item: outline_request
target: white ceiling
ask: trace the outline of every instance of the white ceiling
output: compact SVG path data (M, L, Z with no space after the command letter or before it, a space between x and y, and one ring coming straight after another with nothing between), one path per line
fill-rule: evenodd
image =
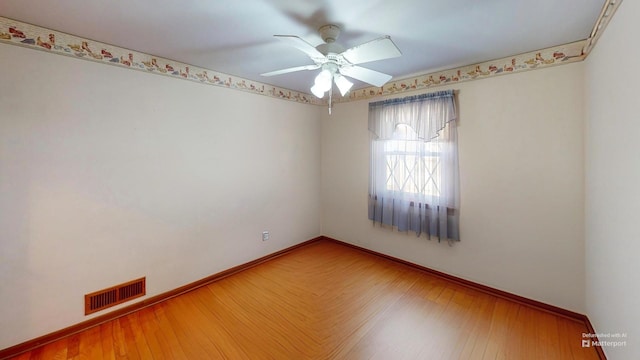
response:
M347 48L388 34L403 53L402 57L368 63L362 66L389 74L398 79L443 69L472 64L581 40L588 37L604 4L604 0L378 0L247 0L238 1L204 0L148 0L114 1L59 0L52 3L35 0L1 0L0 16L202 67L248 79L308 93L316 72L306 71L266 78L259 75L264 72L313 63L305 54L274 38L273 34L298 35L314 46L323 43L316 31L320 26L330 23L339 25L343 30L337 42ZM355 89L369 86L356 81Z

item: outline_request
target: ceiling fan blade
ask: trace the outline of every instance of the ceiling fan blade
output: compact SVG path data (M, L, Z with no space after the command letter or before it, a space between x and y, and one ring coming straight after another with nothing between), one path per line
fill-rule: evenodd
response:
M352 64L359 64L374 61L397 57L403 55L390 38L389 36L385 36L345 50L341 55Z
M289 73L292 72L300 71L305 70L314 70L320 68L320 65L307 65L305 66L301 66L284 69L274 71L261 74L259 75L264 76L271 76Z
M273 35L277 38L281 40L286 42L292 46L303 52L309 56L315 62L326 60L325 56L309 43L297 36L289 35Z
M341 74L364 82L368 83L377 87L381 87L390 80L393 76L386 74L382 73L372 70L358 66L345 66L347 67L342 67L339 71Z

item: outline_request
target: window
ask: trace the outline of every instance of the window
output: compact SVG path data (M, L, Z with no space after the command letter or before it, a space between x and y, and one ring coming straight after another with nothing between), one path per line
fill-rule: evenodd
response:
M411 127L405 124L398 124L391 140L377 140L383 148L382 152L385 165L384 178L379 181L384 181L386 190L390 192L403 193L417 197L421 194L429 196L439 196L440 180L439 165L440 147L437 142L424 142L417 139L417 135Z
M459 240L458 221L459 186L457 154L456 115L453 90L436 93L372 103L369 110L369 129L371 133L371 162L369 208L369 219L379 223L398 227L399 231L414 231L419 235L436 236L440 239Z

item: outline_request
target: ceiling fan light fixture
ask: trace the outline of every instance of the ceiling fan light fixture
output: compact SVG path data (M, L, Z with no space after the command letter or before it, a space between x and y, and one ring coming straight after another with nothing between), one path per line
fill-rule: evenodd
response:
M346 96L344 95L350 90L353 85L353 83L348 80L343 76L339 74L334 75L334 80L342 96Z
M324 92L328 91L331 88L332 84L333 75L331 71L325 68L318 75L315 79L315 85L313 86L316 86Z
M319 98L323 98L324 96L325 91L321 89L318 85L319 84L315 84L315 85L310 88L312 89L310 89L313 94L314 95Z

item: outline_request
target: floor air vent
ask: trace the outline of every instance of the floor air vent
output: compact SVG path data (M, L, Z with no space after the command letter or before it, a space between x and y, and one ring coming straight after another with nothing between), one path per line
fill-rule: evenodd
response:
M146 294L146 278L145 277L134 280L102 290L85 295L85 315L87 315L119 304L144 295Z

